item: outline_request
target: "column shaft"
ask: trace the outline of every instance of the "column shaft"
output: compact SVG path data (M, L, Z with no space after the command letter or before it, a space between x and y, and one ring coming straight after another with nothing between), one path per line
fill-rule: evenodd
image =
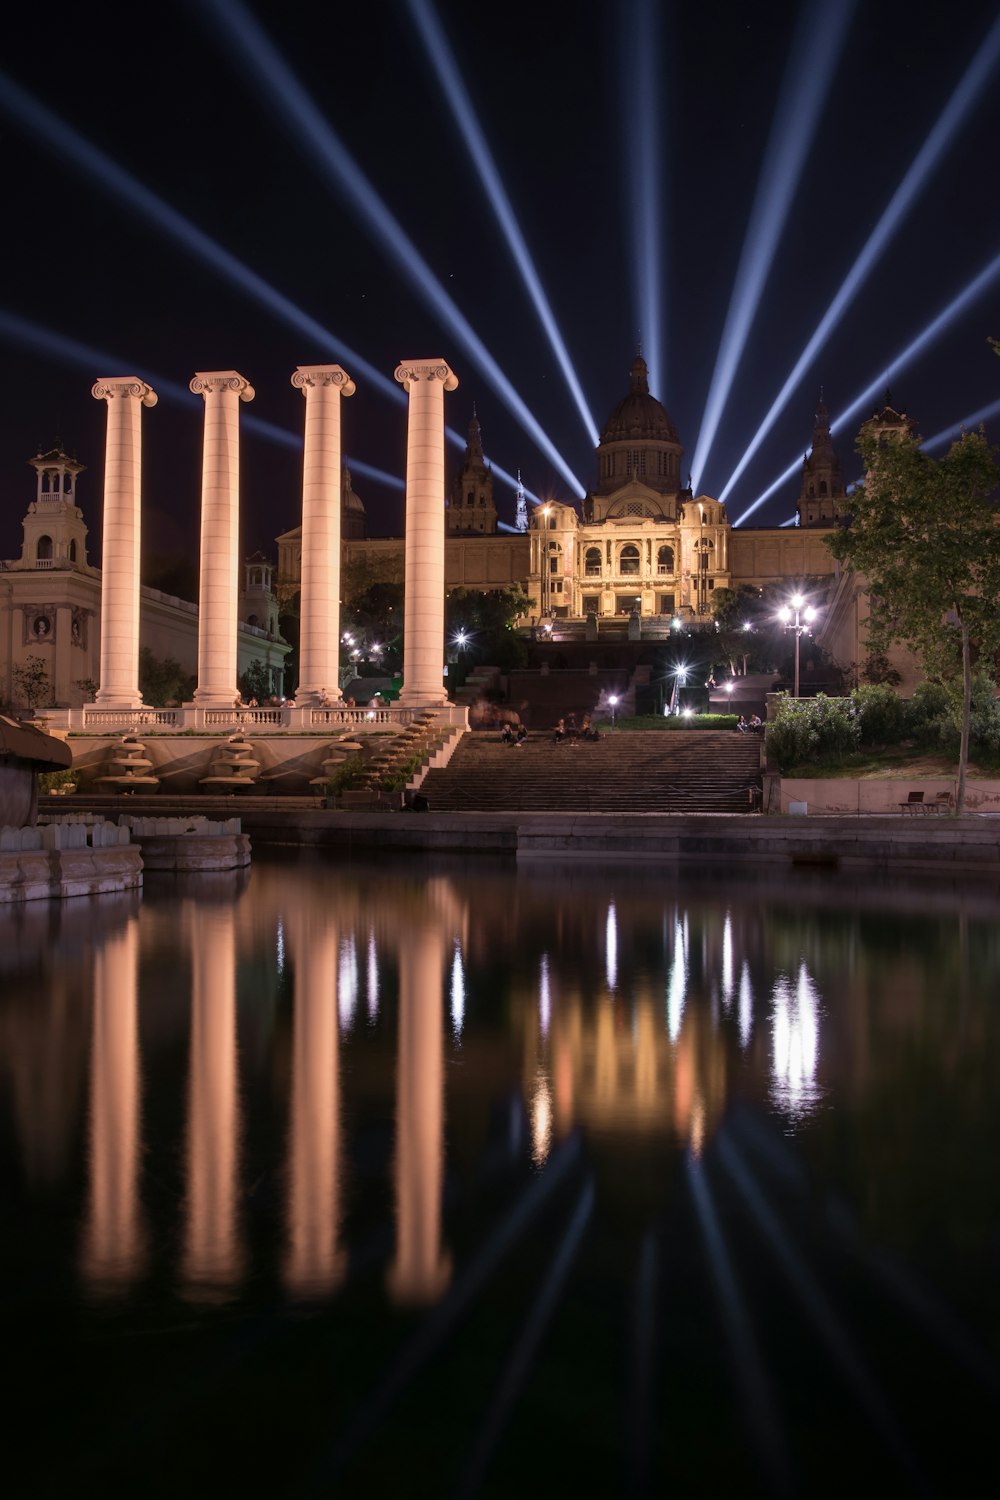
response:
M191 390L204 396L205 408L201 516L198 663L198 685L193 699L199 707L232 707L236 690L239 581L239 439L238 402L252 400L254 393L246 380L234 371L198 373L190 383Z
M341 538L341 395L351 395L355 388L345 371L335 366L298 367L291 383L302 389L306 402L302 510L299 684L295 700L301 706L315 706L340 699L339 668Z
M158 398L149 386L134 376L97 380L91 393L107 402L107 439L104 496L100 660L100 684L95 700L106 707L138 707L142 702L138 681L141 511L141 405L154 406Z
M444 391L457 388L457 379L443 360L402 365L394 372L409 394L406 490L404 637L404 683L399 702L409 706L437 705L447 701L443 684L445 551Z

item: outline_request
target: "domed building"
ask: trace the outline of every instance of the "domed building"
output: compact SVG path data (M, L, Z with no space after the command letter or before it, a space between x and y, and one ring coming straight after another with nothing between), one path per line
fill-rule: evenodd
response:
M572 506L553 503L536 508L532 521L532 546L528 592L537 601L541 615L550 619L615 616L640 617L709 616L714 589L730 587L729 524L724 504L707 495L695 496L680 484L682 447L675 427L663 405L649 392L647 364L639 353L631 365L629 390L605 422L598 447L598 484L582 503L582 520Z

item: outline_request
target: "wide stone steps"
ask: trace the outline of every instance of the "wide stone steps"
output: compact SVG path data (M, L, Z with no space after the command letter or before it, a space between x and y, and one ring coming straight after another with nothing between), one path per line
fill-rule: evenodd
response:
M605 733L598 742L570 741L554 744L551 733L533 734L520 746L506 746L492 732L465 734L447 766L430 771L420 787L434 811L496 811L749 812L748 787L759 785L760 741L729 732L669 731Z

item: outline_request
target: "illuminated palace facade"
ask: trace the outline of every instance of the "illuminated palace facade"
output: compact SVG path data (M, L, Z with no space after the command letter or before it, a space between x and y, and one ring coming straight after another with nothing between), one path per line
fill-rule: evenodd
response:
M836 564L822 541L843 507L844 493L839 462L831 444L826 407L817 409L812 451L805 460L796 527L731 527L724 504L709 495L695 495L681 483L683 448L668 412L649 391L646 362L638 355L631 366L629 389L604 425L597 451L597 485L579 507L555 501L534 508L526 533L499 532L491 471L484 457L479 419L473 414L464 458L445 502L445 583L448 588L496 589L520 583L532 601L531 618L551 621L555 630L587 627L587 635L623 627L626 619L639 620L643 635L653 635L677 614L686 620L710 619L716 589L801 582L834 574ZM404 540L359 535L361 501L351 491L352 529L344 525L344 564L364 558L375 576L402 578ZM278 591L285 600L297 592L301 575L301 527L278 536Z

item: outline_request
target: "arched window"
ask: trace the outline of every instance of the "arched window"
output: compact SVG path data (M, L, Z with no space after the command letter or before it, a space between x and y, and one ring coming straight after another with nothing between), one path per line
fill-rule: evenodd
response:
M247 624L254 627L258 627L260 622L255 614L250 614L247 618Z
M69 546L69 561L72 563L76 563L78 554L77 551L77 543L75 539L71 539Z
M621 550L619 564L619 571L621 575L637 575L640 570L640 555L638 547L627 543Z
M38 538L36 549L36 560L52 560L53 556L53 547L52 538L47 535L43 535Z
M658 573L661 575L669 575L674 573L674 552L672 547L668 546L662 546L658 549L657 562Z
M821 480L819 484L819 492L820 496L827 496L827 486L826 481Z
M599 547L589 547L585 553L585 576L600 577L602 572L602 562L601 551Z
M475 502L475 498L474 491L468 491L467 494L467 503L466 501L468 507L473 507Z

